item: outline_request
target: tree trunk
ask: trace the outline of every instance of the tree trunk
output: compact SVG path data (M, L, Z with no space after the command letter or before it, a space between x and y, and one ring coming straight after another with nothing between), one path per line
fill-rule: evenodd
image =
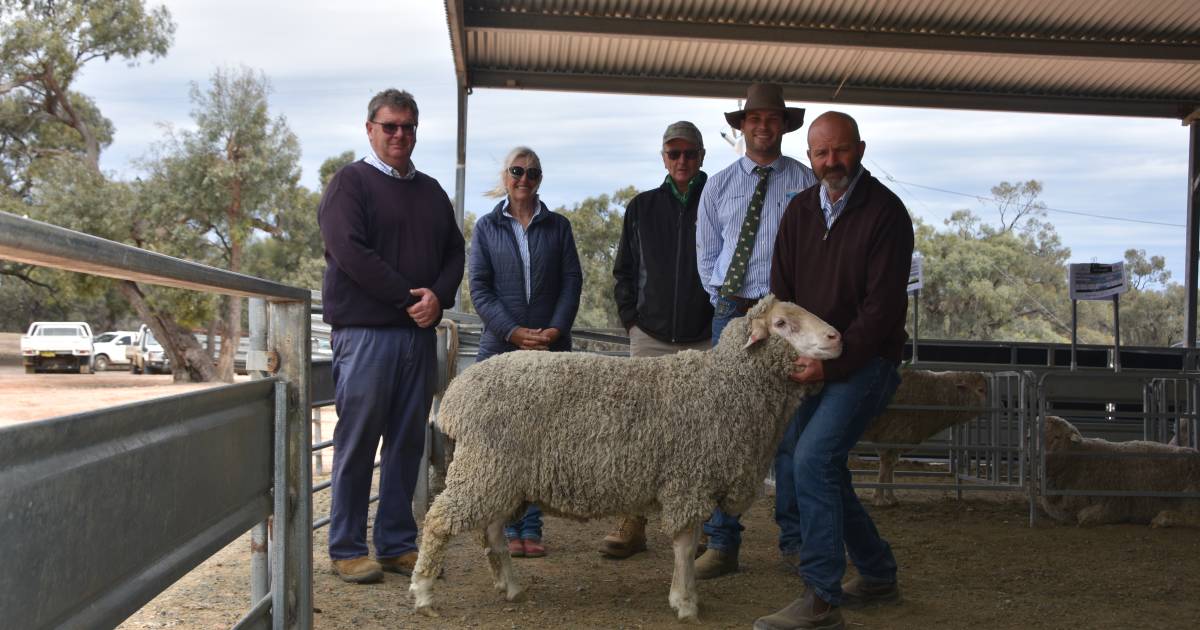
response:
M137 284L131 281L121 281L118 286L121 292L133 307L138 316L150 327L159 341L171 362L175 382L209 382L217 379L210 354L206 354L193 334L168 315L156 311L149 305Z
M234 376L234 363L241 336L242 298L238 296L223 296L226 316L222 326L220 353L217 362L215 372L218 379L227 382L233 382Z
M217 328L217 319L209 319L206 330L206 351L211 356L215 355Z

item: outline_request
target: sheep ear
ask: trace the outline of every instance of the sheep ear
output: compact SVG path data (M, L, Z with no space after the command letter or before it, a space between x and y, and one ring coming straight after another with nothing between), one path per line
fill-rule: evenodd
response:
M755 304L746 314L747 317L754 319L763 317L777 301L773 294L768 293Z
M765 339L769 333L768 327L765 319L750 319L748 330L749 332L748 338L743 347L745 349Z
M1078 433L1071 433L1069 441L1073 444L1080 444L1082 441L1082 436Z

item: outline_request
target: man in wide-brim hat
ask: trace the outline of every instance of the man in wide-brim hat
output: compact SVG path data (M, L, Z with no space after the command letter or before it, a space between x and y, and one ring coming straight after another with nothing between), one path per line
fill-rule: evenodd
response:
M780 85L757 83L749 87L744 109L724 114L730 126L741 131L745 141L745 155L708 179L701 196L697 217L697 266L701 282L713 305L712 340L715 345L729 320L743 315L768 292L772 252L779 224L789 201L799 193L818 183L810 167L781 154L782 136L802 126L804 110L786 106ZM737 515L729 515L717 509L704 527L709 547L696 563L696 576L702 580L737 571L742 528Z
M743 121L748 111L757 110L776 110L784 112L786 121L784 133L789 133L798 129L803 125L805 110L801 108L787 107L783 98L782 89L778 84L756 83L749 86L746 102L742 110L724 113L725 119L732 129L741 131Z

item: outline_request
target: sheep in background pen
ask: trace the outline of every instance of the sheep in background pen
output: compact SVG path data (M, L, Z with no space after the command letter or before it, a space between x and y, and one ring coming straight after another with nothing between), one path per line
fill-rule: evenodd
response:
M1173 492L1200 493L1200 450L1148 441L1112 442L1097 438L1086 438L1069 422L1059 416L1046 416L1045 421L1045 487L1050 490ZM1126 496L1044 496L1039 496L1039 504L1050 517L1060 522L1082 526L1111 523L1147 523L1157 527L1185 525L1200 526L1200 499Z
M774 451L793 413L804 397L820 387L790 382L788 375L798 355L827 359L841 354L841 338L836 330L802 308L767 296L745 316L731 321L714 349L704 352L690 351L658 358L621 358L579 353L513 352L470 366L451 384L442 401L439 424L457 443L444 491L434 502L424 523L419 555L410 586L417 612L433 615L432 589L451 535L484 528L483 542L496 587L512 602L524 594L516 580L503 535L503 524L528 502L537 502L547 513L579 519L660 512L663 530L673 537L674 569L668 602L682 620L697 620L694 556L699 525L718 506L730 513L743 513L754 500L773 459Z
M888 409L871 423L860 440L884 444L919 444L947 428L973 419L985 413L988 394L988 379L986 373L956 371L940 372L906 369L901 371L902 379L890 405L928 406L937 405L954 408L971 408L960 410ZM893 484L895 466L902 452L912 449L877 448L879 459L878 484ZM879 487L875 489L874 506L895 506L898 502L891 488Z

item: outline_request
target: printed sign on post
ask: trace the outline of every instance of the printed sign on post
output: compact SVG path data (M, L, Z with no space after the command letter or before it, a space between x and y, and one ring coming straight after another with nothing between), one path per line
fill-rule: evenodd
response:
M923 289L923 257L916 255L912 258L907 288L907 292L911 294Z
M1127 291L1128 285L1124 270L1124 262L1117 262L1110 264L1086 263L1074 263L1069 265L1069 286L1070 300L1096 300L1107 299Z

